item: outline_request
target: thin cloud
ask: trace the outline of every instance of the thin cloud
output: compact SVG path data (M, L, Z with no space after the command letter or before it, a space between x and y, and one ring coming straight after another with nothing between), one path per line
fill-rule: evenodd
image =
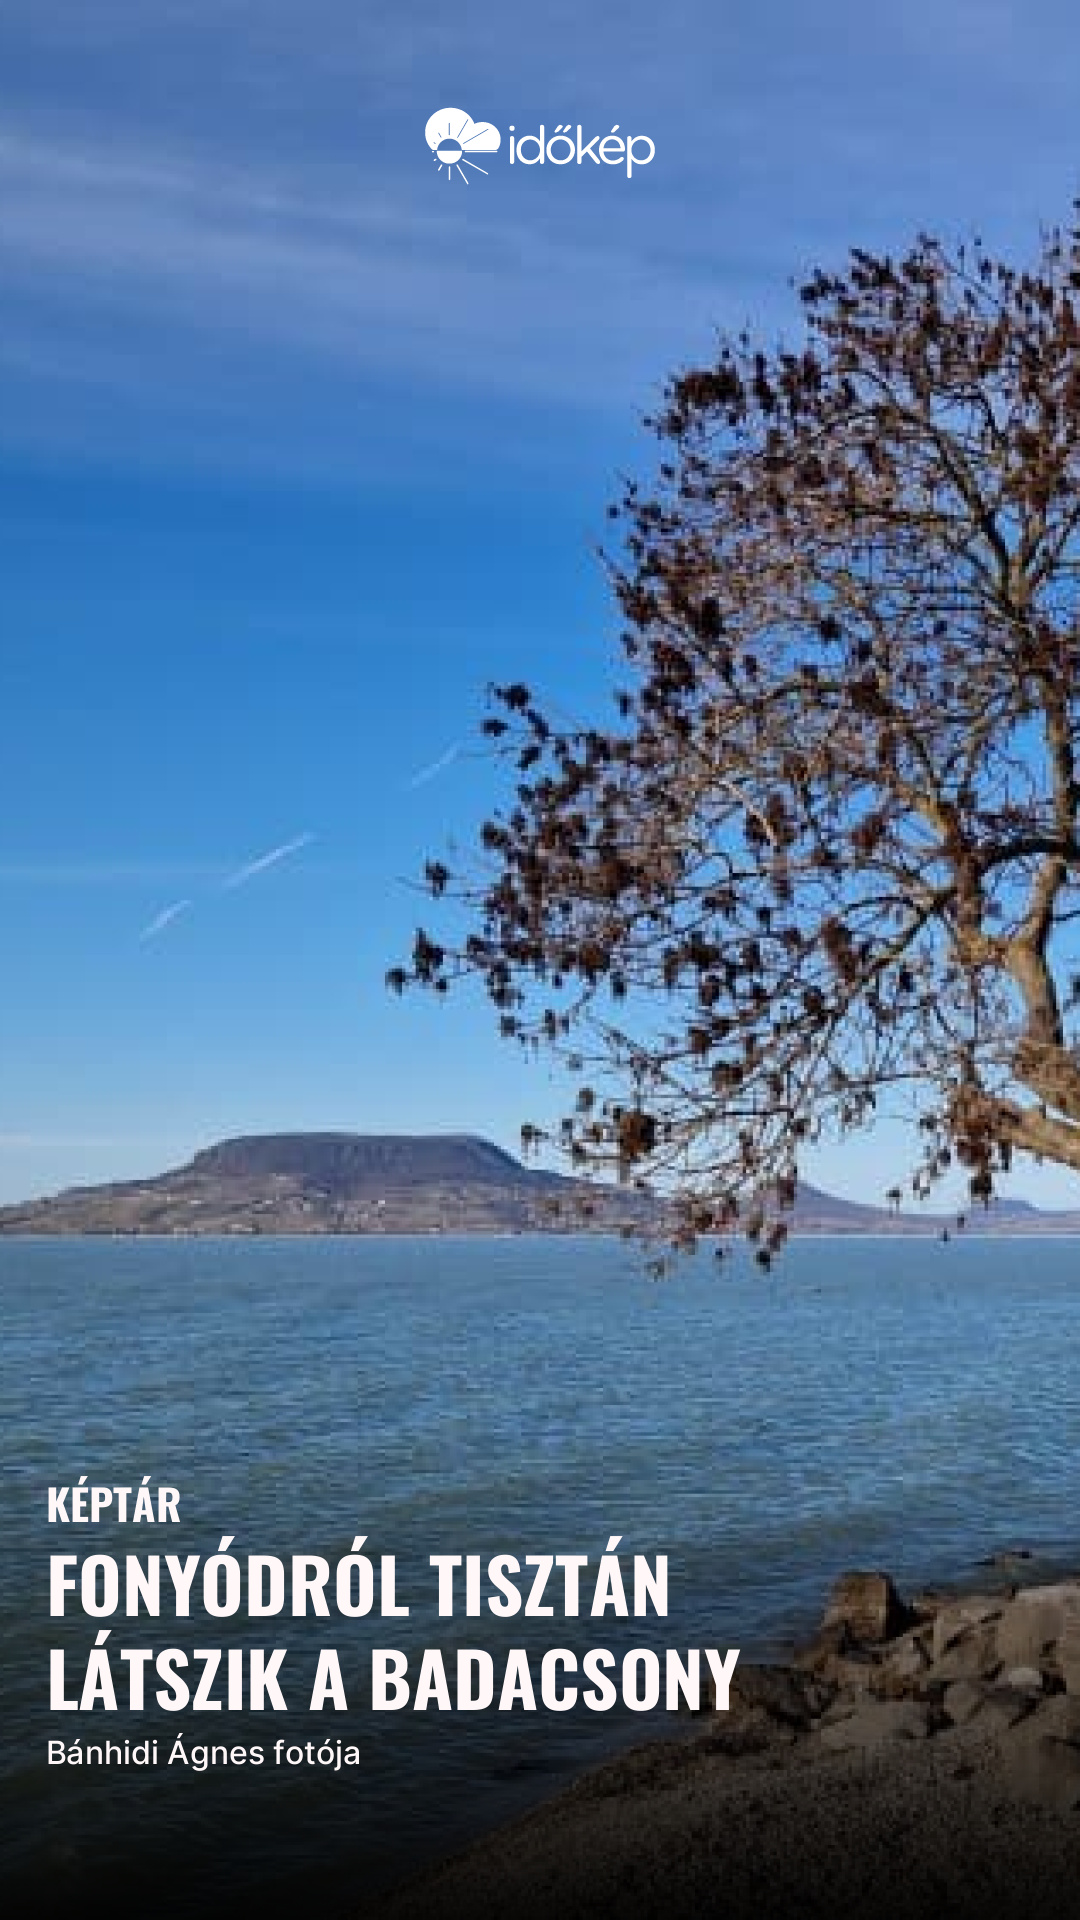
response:
M234 890L312 843L316 836L312 833L306 832L287 841L242 866L226 878L222 887L223 892Z
M405 790L412 791L426 784L435 778L457 760L461 752L461 742L456 740L444 753L431 763L423 767L408 780Z
M329 363L381 380L389 373L414 375L434 351L441 378L454 371L467 384L594 405L601 384L611 408L636 395L660 354L670 357L673 262L664 262L661 300L657 260L642 255L638 225L625 220L598 235L588 218L552 242L487 208L479 227L425 194L354 181L343 192L339 167L328 161L290 170L264 162L210 164L183 147L159 148L136 132L73 141L29 127L7 126L0 130L0 248L7 270L34 298L28 316L5 315L3 354L37 366L47 384L64 377L138 396L145 392L145 364L159 370L167 339L200 336L241 343L245 369L286 349L324 372ZM686 263L677 310L712 314L719 292L717 274L693 258ZM70 325L86 294L99 299L103 276L119 318L106 342L91 328ZM589 350L571 317L583 299L596 305L603 352ZM200 409L238 405L234 384L207 392L199 381ZM520 263L491 302L493 264ZM790 268L790 252L779 243L768 252L770 274ZM131 329L142 342L149 325L152 354L131 351ZM572 310L550 288L577 287ZM711 326L701 322L699 351L712 342ZM608 395L615 366L622 368L617 397ZM50 316L44 326L36 306L43 300Z
M161 910L142 930L139 935L139 942L144 943L156 937L183 914L191 908L192 903L190 899L184 898L173 903Z

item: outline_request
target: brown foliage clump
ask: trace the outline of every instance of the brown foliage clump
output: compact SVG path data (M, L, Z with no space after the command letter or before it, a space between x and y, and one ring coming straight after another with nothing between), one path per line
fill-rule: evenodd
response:
M816 273L802 291L806 338L798 350L761 350L747 335L721 342L715 365L673 377L654 426L662 454L654 484L629 484L613 514L624 540L610 571L622 610L628 679L610 729L557 727L521 684L496 689L487 731L516 765L514 802L483 830L486 873L463 879L429 868L432 890L465 898L472 929L455 949L419 934L412 965L390 976L442 989L462 971L481 976L507 1035L564 1050L584 1084L561 1137L578 1163L657 1180L672 1202L677 1239L746 1225L767 1255L780 1240L803 1143L868 1122L895 1088L913 1095L925 1148L913 1182L919 1192L958 1159L979 1197L1018 1148L1080 1170L1080 1058L1076 1049L1077 735L1080 644L1080 209L1069 232L1048 235L1030 271L923 237L900 260L854 252L844 274Z

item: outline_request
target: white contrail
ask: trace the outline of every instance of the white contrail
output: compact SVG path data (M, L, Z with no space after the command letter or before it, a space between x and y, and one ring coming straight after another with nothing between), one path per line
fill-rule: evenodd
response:
M171 904L162 910L143 928L138 937L140 942L146 942L160 934L165 928L191 907L192 903L190 899L185 898Z
M417 772L406 782L406 790L411 791L427 783L453 763L458 757L461 751L461 741L456 741L437 759Z
M265 854L244 865L225 879L221 890L234 890L247 882L313 842L316 837L313 833L306 832L272 849Z

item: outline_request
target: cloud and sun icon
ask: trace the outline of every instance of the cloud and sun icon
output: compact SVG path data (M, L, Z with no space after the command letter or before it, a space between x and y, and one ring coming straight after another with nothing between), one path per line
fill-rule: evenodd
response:
M485 174L487 169L476 166L472 156L479 153L487 154L498 151L501 141L500 131L491 124L475 122L463 109L445 108L436 111L429 119L425 128L425 138L440 171L445 167L449 179L456 173L468 184L467 168Z

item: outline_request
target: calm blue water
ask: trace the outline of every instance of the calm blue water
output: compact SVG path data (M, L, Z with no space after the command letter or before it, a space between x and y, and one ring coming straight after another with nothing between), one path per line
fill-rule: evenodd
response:
M596 1240L340 1240L309 1242L0 1242L0 1373L6 1501L0 1620L4 1680L2 1797L8 1865L43 1911L100 1881L123 1909L167 1911L292 1878L330 1911L504 1817L644 1727L632 1714L370 1714L365 1688L370 1646L486 1646L497 1658L508 1646L741 1646L745 1657L778 1651L817 1621L830 1581L849 1565L885 1565L904 1583L963 1578L990 1549L1021 1542L1052 1560L1080 1562L1080 1242L805 1241L791 1246L773 1275L700 1261L657 1286L623 1244ZM97 1622L48 1620L49 1551L215 1552L222 1532L235 1535L234 1552L344 1554L360 1532L370 1553L395 1552L408 1621L207 1621L113 1622L115 1645L287 1646L288 1715L49 1714L48 1648L64 1644L83 1663ZM667 1622L439 1620L430 1553L600 1552L613 1532L626 1552L669 1553L672 1602ZM363 1765L343 1772L48 1769L47 1737L130 1738L138 1726L167 1751L178 1730L191 1743L342 1738L361 1746ZM45 1488L87 1473L92 1482L137 1484L143 1473L182 1488L181 1525L172 1528L48 1527ZM317 1647L337 1646L350 1697L349 1714L303 1712Z

